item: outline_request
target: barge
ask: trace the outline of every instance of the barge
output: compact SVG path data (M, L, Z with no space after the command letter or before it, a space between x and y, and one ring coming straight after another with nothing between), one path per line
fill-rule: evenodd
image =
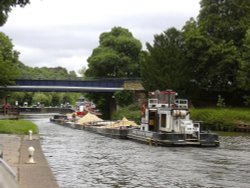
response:
M82 117L82 121L69 121L64 118L67 116L58 116L50 120L56 123L76 129L84 130L106 136L123 139L128 139L152 145L163 146L190 146L211 147L215 147L219 146L219 138L217 134L203 131L199 122L192 121L190 118L190 114L188 104L188 100L184 99L176 99L177 93L171 90L161 91L150 92L148 101L143 103L142 108L142 112L141 125L139 126L132 121L130 121L125 118L119 121L104 121L93 114L89 113ZM93 116L92 120L89 116Z
M149 92L149 100L142 105L142 116L140 129L130 129L128 133L128 138L137 141L150 144L165 146L207 146L214 147L219 146L219 139L217 134L208 132L201 131L200 122L195 122L190 119L190 114L188 106L188 100L184 99L176 99L177 93L171 90L161 91Z
M125 118L122 119L124 120L112 121L104 121L95 115L90 113L87 113L86 115L77 120L70 118L66 115L56 115L52 118L50 118L50 121L59 125L75 129L87 131L109 137L123 139L127 139L128 131L129 133L129 128L138 126L134 123L135 122L130 121Z

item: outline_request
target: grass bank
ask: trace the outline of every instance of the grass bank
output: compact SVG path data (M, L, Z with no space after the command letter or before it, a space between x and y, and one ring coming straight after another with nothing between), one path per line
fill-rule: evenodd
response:
M192 109L191 110L191 119L201 121L203 121L203 125L204 129L216 130L225 131L234 131L240 128L238 127L242 125L250 126L250 109L244 108L204 108L198 109L194 108Z
M31 130L33 131L33 134L37 134L38 133L38 129L36 125L30 121L26 120L0 120L0 133L7 134L17 134L21 135L24 134L28 134L28 131Z

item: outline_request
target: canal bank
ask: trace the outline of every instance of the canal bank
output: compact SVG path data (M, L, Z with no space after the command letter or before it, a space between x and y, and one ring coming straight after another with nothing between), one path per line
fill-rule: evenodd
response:
M21 188L57 188L59 187L41 148L39 135L34 135L31 141L28 136L11 135L5 134L0 134L0 142L1 148L3 152L3 158L16 174L16 178L20 187ZM34 158L35 164L28 164L29 156L28 149L31 145L35 149L34 154Z

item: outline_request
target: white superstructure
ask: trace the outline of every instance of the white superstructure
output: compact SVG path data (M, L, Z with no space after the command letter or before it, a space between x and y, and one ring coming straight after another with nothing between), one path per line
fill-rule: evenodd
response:
M194 123L190 118L188 107L188 100L184 99L175 99L177 93L168 89L167 91L161 91L151 92L147 104L147 108L145 103L142 108L142 112L143 116L142 119L141 130L147 131L162 132L170 132L187 134L196 134L198 137L199 129L199 123Z

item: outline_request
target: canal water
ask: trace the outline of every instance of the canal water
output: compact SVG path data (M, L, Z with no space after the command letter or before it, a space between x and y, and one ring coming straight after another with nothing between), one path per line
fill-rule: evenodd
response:
M38 125L41 137L41 142L44 153L61 188L90 188L94 187L103 188L118 188L122 187L131 188L139 187L146 188L204 188L250 188L250 135L226 136L220 137L221 145L217 148L170 147L160 147L150 146L126 140L113 139L92 133L63 127L49 122L49 118L32 119L32 121Z

